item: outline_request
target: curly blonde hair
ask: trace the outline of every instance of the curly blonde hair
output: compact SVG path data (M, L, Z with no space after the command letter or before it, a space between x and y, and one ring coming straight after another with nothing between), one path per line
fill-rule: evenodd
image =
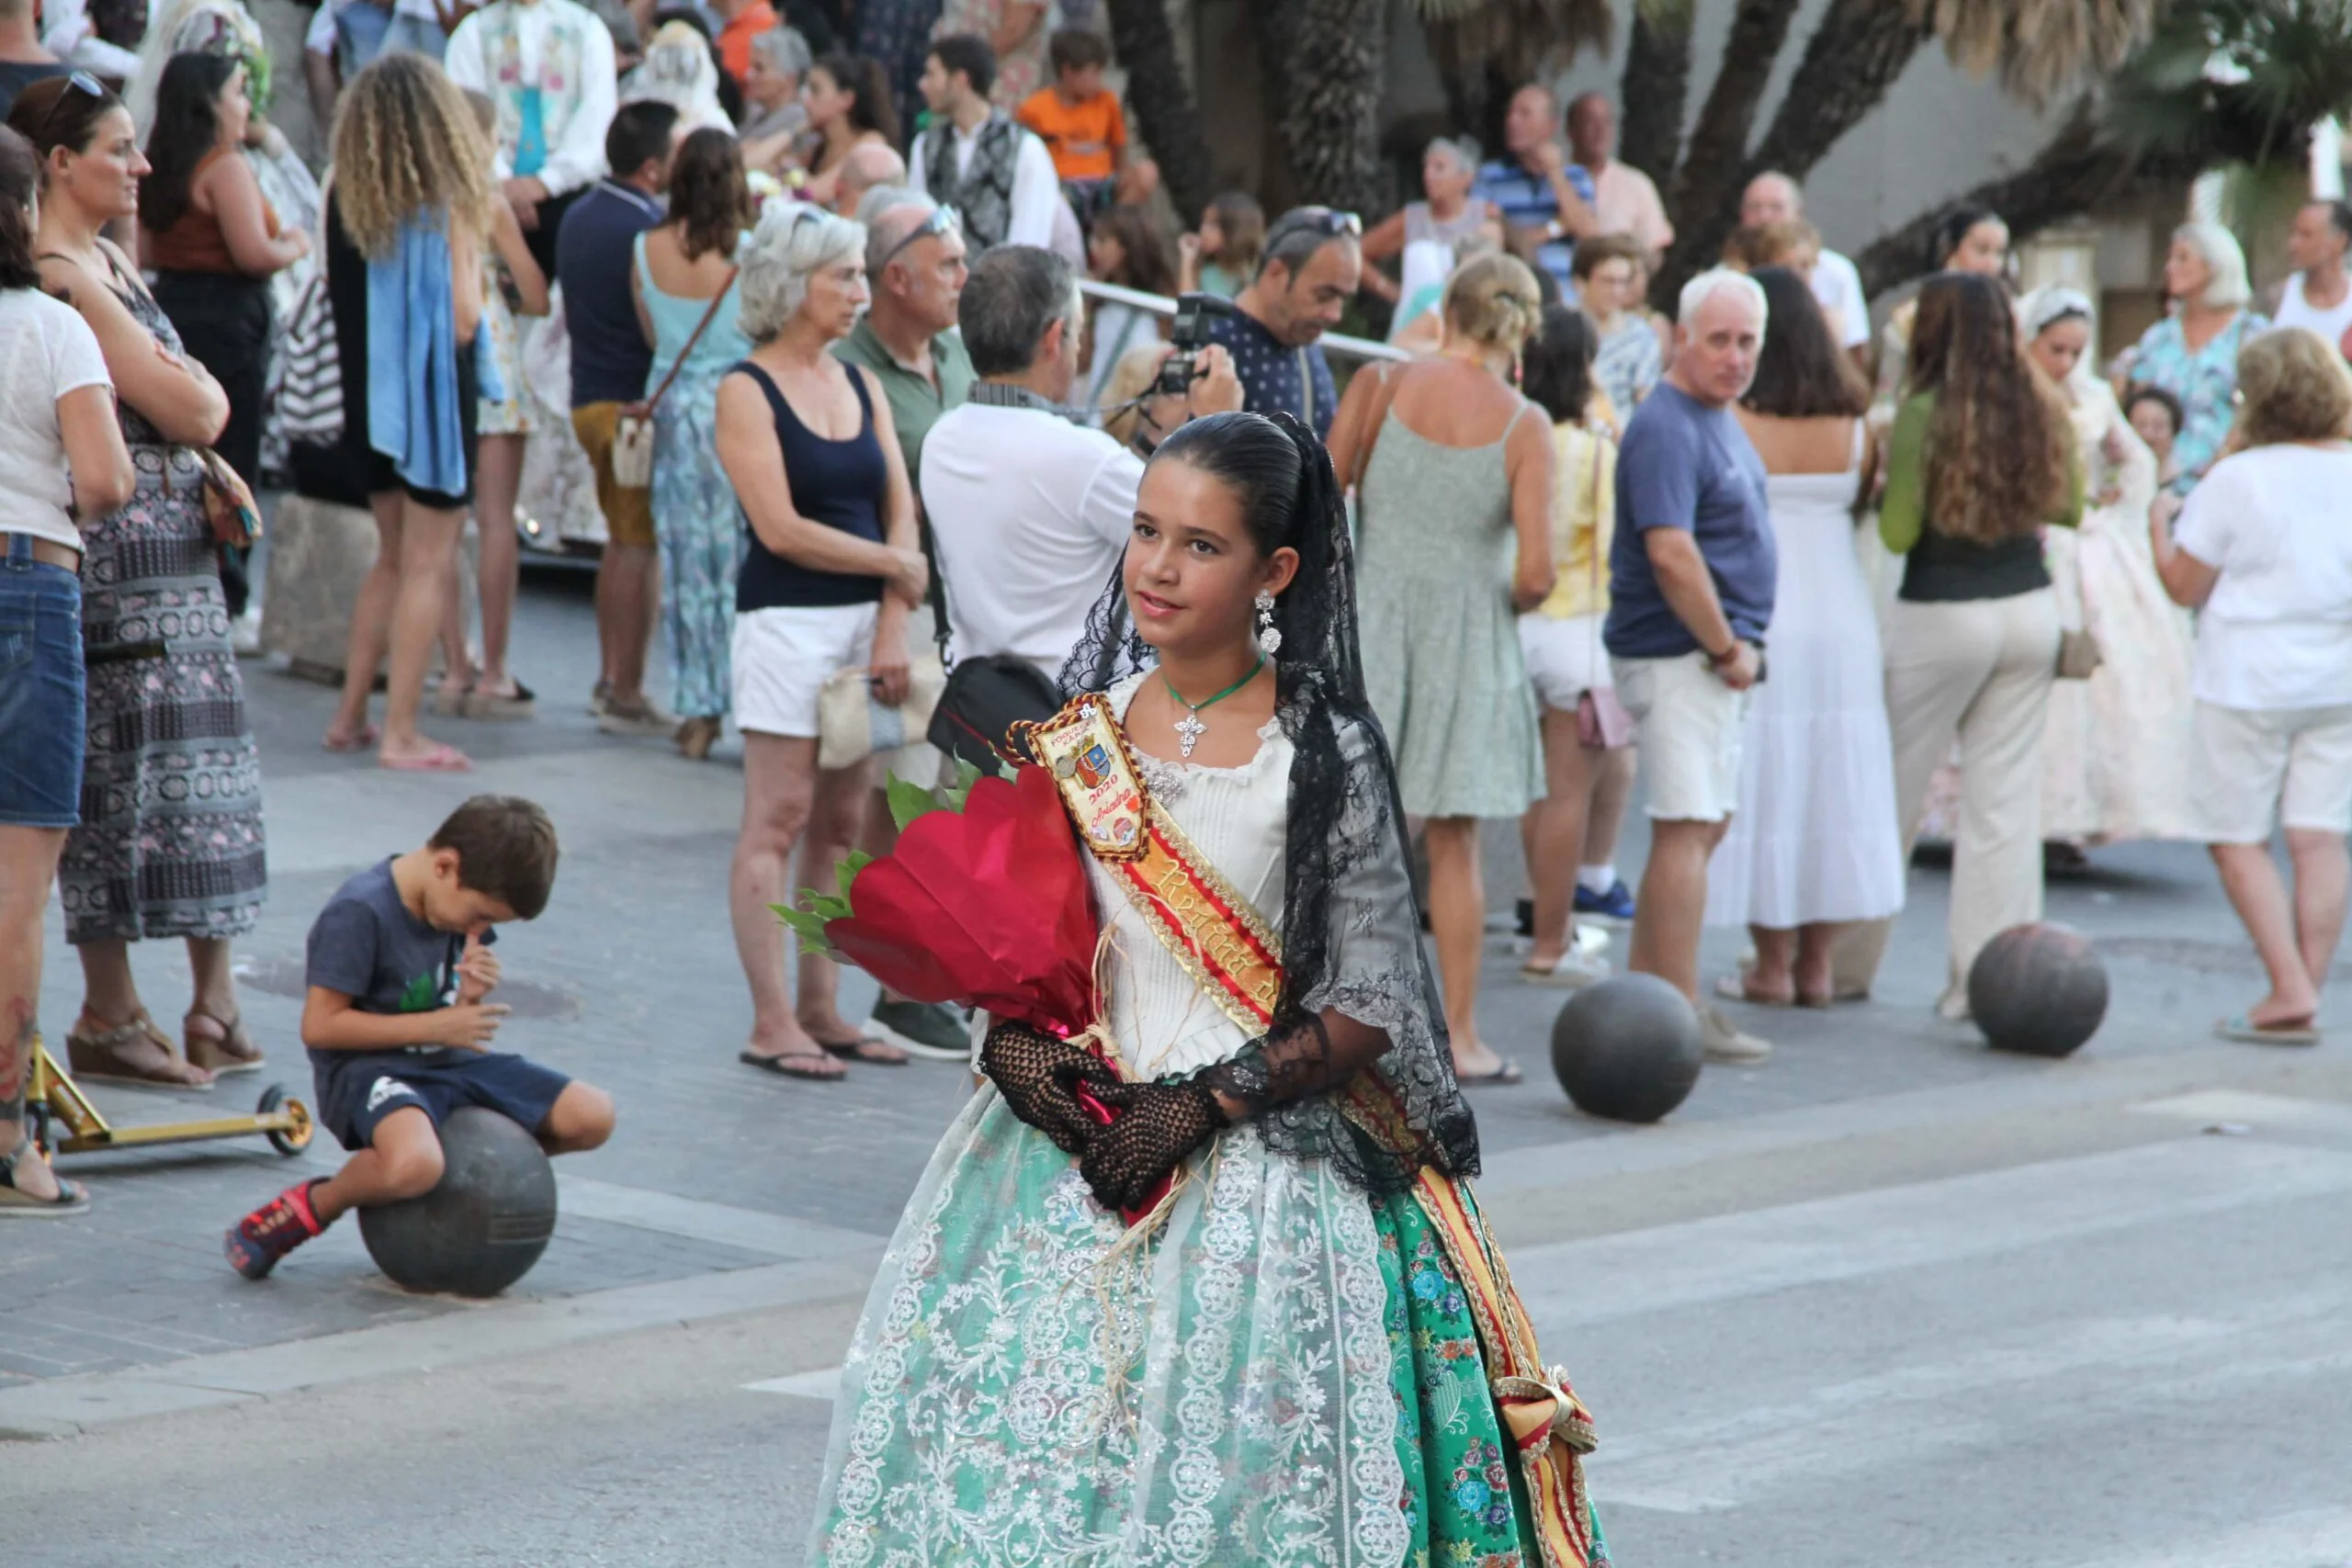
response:
M1446 282L1442 300L1443 319L1453 331L1481 345L1516 355L1541 325L1542 300L1539 287L1531 269L1515 256L1488 251L1460 265Z
M342 225L362 254L377 259L390 254L403 223L422 213L445 211L480 233L488 233L494 197L491 147L467 98L436 63L416 53L387 52L355 77L342 93L333 131L334 182Z

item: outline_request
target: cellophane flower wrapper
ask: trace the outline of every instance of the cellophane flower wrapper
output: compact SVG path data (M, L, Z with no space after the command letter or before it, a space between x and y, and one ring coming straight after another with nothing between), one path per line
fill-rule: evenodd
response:
M1053 781L1042 767L1023 766L1011 780L985 775L969 780L957 810L955 790L943 795L892 779L888 795L902 826L897 849L888 856L845 863L840 897L805 892L801 909L775 908L809 945L830 949L892 990L918 1001L974 1007L1064 1038L1082 1032L1095 1021L1094 965L1099 930L1085 865Z

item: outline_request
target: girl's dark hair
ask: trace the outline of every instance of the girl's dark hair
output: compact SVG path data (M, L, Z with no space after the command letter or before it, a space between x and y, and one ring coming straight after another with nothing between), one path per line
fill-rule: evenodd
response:
M1932 393L1935 400L1928 435L1927 516L1937 532L1964 541L1991 545L2030 535L2063 506L2075 455L2072 424L2052 389L2024 357L2007 291L1992 277L1945 271L1929 278L1919 292L1909 357L1906 394Z
M900 142L898 117L887 73L879 62L869 56L836 51L816 60L810 69L824 72L838 86L854 95L847 119L859 131L876 132L895 146Z
M1592 331L1582 310L1556 304L1544 308L1536 336L1528 343L1522 354L1522 390L1525 396L1544 409L1555 423L1583 424L1591 398L1593 364L1597 347Z
M165 63L158 84L155 115L145 150L152 172L139 182L139 215L141 227L156 235L172 228L189 209L195 170L214 149L219 136L218 98L243 62L227 54L200 51L175 54Z
M1947 269L1950 258L1974 227L1986 222L2004 222L1999 214L1989 207L1964 203L1951 209L1939 220L1933 231L1927 265L1930 273Z
M2145 401L2154 402L2165 411L2177 438L2185 425L2185 411L2179 399L2168 389L2150 384L2142 383L2130 386L2121 402L2122 411L2128 419L2132 410L2140 403Z
M668 213L681 223L681 246L688 262L713 253L732 256L743 233L757 219L737 139L725 130L706 127L690 133L680 145L671 169Z
M1104 280L1152 294L1171 295L1177 293L1177 270L1167 235L1147 209L1137 206L1125 205L1110 208L1094 219L1095 231L1106 234L1123 248L1125 276Z
M1247 279L1254 276L1262 257L1267 224L1264 209L1254 197L1246 191L1229 190L1217 195L1209 204L1209 209L1216 217L1224 242L1219 254L1212 259L1236 276Z
M1476 1173L1476 1127L1452 1075L1442 1010L1425 959L1406 949L1416 970L1371 983L1419 991L1416 999L1388 1001L1354 988L1366 982L1340 972L1353 929L1333 894L1385 857L1395 857L1396 902L1414 897L1405 877L1404 818L1385 736L1366 697L1359 649L1351 549L1341 492L1326 450L1311 430L1287 413L1230 412L1191 421L1168 436L1151 462L1184 461L1229 489L1260 550L1295 549L1300 567L1273 605L1272 626L1282 634L1276 668L1278 721L1295 750L1286 792L1281 990L1268 1032L1237 1066L1242 1075L1296 1075L1330 1058L1317 1010L1332 1005L1374 1009L1391 1043L1378 1070L1403 1110L1397 1127L1381 1132L1351 1122L1329 1094L1311 1093L1272 1106L1251 1124L1273 1150L1327 1162L1340 1179L1376 1193L1406 1190L1423 1164L1457 1175ZM1086 632L1061 673L1065 692L1103 691L1125 672L1149 668L1154 656L1126 624L1121 565L1090 615Z
M68 75L44 79L21 90L10 109L6 123L24 136L31 145L38 159L45 163L52 151L61 146L76 154L86 153L94 141L97 124L113 111L124 107L121 98L101 86L95 94L81 85L91 78L78 71Z
M40 180L40 164L29 142L15 130L0 125L0 291L40 288L40 278L33 249L34 240L28 211Z
M1817 301L1807 283L1792 269L1765 265L1750 275L1764 290L1768 308L1768 324L1751 386L1741 400L1742 406L1758 414L1786 419L1859 417L1867 412L1871 393L1852 362L1834 343Z

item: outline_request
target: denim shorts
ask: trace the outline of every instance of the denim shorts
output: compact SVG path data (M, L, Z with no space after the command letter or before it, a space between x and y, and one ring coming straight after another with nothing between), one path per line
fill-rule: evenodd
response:
M6 559L0 559L0 826L66 829L77 826L86 725L79 578L71 570L32 558L28 536L9 534Z

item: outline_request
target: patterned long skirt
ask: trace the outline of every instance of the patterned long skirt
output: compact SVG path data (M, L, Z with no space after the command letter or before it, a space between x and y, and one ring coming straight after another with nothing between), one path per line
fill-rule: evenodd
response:
M68 834L60 879L68 942L235 936L254 926L266 886L259 767L194 460L186 450L139 444L130 447L139 485L125 507L85 528L83 624L87 668L87 744L78 828Z
M663 611L673 684L673 709L682 716L718 716L728 712L731 690L730 662L738 571L744 550L745 525L737 497L716 454L714 432L716 389L724 367L706 370L690 367L679 375L656 412L652 502L661 557Z
M1540 1568L1463 1288L1411 1198L1372 1199L1316 1164L1272 1153L1248 1126L1227 1133L1188 1164L1186 1183L1150 1246L1122 1248L1122 1223L1093 1203L1072 1161L983 1088L951 1127L916 1191L875 1284L845 1365L808 1561L829 1568L954 1562L978 1568L1188 1568L1206 1564Z

